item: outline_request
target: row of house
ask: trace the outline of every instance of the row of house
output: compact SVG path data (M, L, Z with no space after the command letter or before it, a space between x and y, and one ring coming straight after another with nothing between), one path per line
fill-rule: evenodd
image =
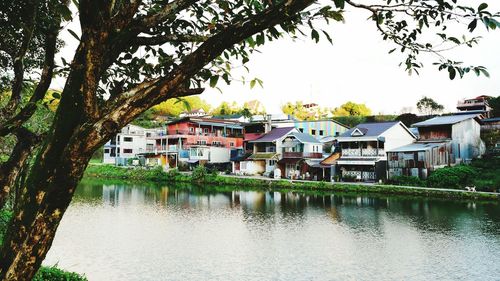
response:
M104 162L120 165L140 164L150 166L161 165L167 168L190 167L209 164L220 165L236 174L259 175L298 179L378 181L401 175L426 178L436 169L461 163L467 163L486 152L485 144L481 139L481 131L488 129L497 130L495 126L500 126L500 120L493 118L488 119L488 109L484 104L487 99L478 96L473 102L461 101L457 107L462 110L454 115L440 116L414 124L409 128L400 122L364 123L352 128L331 120L298 121L287 115L271 115L246 118L239 116L231 116L211 117L192 115L168 122L164 128L146 129L131 125L127 126L104 146ZM483 108L477 109L479 101L483 102Z

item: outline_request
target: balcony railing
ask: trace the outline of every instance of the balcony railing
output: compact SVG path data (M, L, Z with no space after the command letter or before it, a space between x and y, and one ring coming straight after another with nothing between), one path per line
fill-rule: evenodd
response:
M457 107L468 107L483 106L487 105L487 102L483 101L473 100L462 100L457 103Z
M371 171L343 171L342 174L343 177L349 177L358 180L376 180L376 173Z
M384 149L370 148L365 148L363 149L342 149L342 156L345 157L370 157L385 156L385 152Z
M186 130L168 130L166 135L180 135L201 136L222 137L228 137L243 138L243 133L238 133L232 132L234 133L214 132L202 132L204 131L199 132Z
M283 158L322 158L322 153L316 152L284 152L283 154Z

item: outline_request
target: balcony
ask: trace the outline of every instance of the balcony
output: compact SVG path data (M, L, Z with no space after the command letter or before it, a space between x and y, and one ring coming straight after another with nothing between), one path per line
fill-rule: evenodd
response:
M351 178L355 180L362 181L372 181L376 180L376 173L372 171L343 171L342 173L342 177L347 178Z
M384 149L370 148L365 148L361 149L342 149L342 157L381 157L385 156L385 153Z
M472 109L477 108L482 109L487 107L488 105L489 104L485 101L481 100L462 100L457 103L457 109Z
M179 135L198 136L219 137L228 137L239 138L243 138L243 133L239 132L228 133L220 132L198 132L186 130L168 130L166 134L170 136L175 135Z
M283 158L307 158L320 159L323 157L322 153L316 152L283 152Z

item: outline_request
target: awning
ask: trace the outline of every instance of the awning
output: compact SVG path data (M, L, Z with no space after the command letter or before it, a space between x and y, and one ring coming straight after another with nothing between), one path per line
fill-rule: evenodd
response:
M328 165L326 166L335 165L340 157L340 153L337 152L332 154L320 162L323 165Z
M311 160L307 159L309 160L305 160L305 163L309 166L313 168L330 168L330 165L322 165L321 163L321 159L315 160Z
M199 159L189 159L188 158L187 163L194 164L199 162Z

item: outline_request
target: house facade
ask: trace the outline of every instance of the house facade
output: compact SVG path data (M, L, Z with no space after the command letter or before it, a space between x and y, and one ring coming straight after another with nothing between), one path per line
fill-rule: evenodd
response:
M454 164L454 159L451 157L452 153L451 141L446 141L428 142L420 141L411 144L393 149L387 152L387 161L388 177L392 178L396 176L409 176L418 177L425 180L431 173L437 169Z
M349 130L338 137L338 141L341 151L341 156L335 162L340 173L339 176L344 180L374 181L386 178L386 166L387 158L386 151L398 147L412 143L416 140L415 136L402 122L383 122L381 123L363 123Z
M154 143L151 139L151 137L155 136L159 133L159 129L146 129L139 126L129 124L120 130L121 131L110 139L104 146L103 153L103 163L121 165L127 165L129 159L136 158L140 154L146 152L148 147L154 145Z
M318 139L329 137L336 137L340 135L350 129L346 126L338 122L331 120L307 120L301 121L291 119L293 120L287 120L274 122L271 124L275 127L295 127L299 132L307 134L312 136Z
M243 145L243 128L239 123L234 121L209 118L186 117L168 123L162 133L151 137L153 145L148 146L145 155L154 164L168 165L168 167L177 167L179 163L184 163L192 165L211 163L229 163L232 150L242 149Z
M481 139L481 127L480 122L481 118L481 114L463 114L459 115L440 116L421 122L411 125L419 130L419 142L450 142L451 150L450 158L451 156L450 164L466 162L467 163L474 159L484 154L485 148L483 141Z

